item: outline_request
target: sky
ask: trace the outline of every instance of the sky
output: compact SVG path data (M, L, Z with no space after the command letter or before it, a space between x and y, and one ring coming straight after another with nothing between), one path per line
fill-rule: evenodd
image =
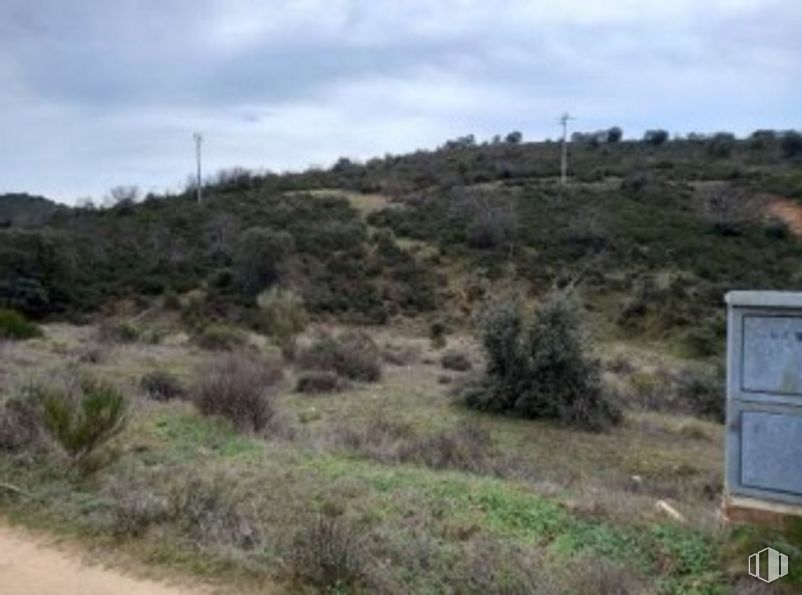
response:
M744 135L757 128L802 129L802 2L795 0L151 0L0 0L0 192L25 191L72 204L89 196L99 200L114 185L137 185L145 192L181 188L194 167L193 131L204 135L204 172L237 166L277 172L329 165L342 155L356 160L435 147L450 138L472 133L480 140L519 129L529 141L559 136L558 115L569 110L576 130L594 130L619 125L627 137L639 137L645 129L659 127L675 133L729 131Z

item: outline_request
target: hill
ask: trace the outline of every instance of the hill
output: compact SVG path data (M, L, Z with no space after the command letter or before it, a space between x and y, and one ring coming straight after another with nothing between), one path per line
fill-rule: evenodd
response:
M581 289L587 305L609 333L665 339L691 355L713 354L723 331L721 295L732 288L791 288L800 282L798 267L802 247L770 205L768 196L802 197L799 155L788 147L792 135L762 131L743 141L726 134L665 141L600 142L599 135L578 135L571 147L571 182L564 188L558 182L560 144L505 142L477 144L471 136L450 141L434 151L378 158L361 165L342 158L333 168L281 175L256 175L242 169L221 172L207 184L204 203L197 205L190 191L178 196L150 196L141 203L124 201L108 209L58 209L48 201L32 197L6 197L0 203L15 215L0 233L0 301L34 315L91 311L116 300L202 289L205 316L250 322L256 292L273 283L290 285L300 292L312 314L354 322L383 323L393 316L431 315L441 309L456 325L465 320L493 286L521 287L534 298L555 285L573 284Z

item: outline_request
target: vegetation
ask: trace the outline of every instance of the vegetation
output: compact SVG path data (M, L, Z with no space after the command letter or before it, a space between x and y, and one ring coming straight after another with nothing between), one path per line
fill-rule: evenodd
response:
M0 342L0 512L4 517L101 544L117 544L149 563L257 591L402 594L413 593L584 593L717 594L740 590L745 555L770 544L795 559L802 556L798 527L722 529L714 519L722 494L723 392L721 362L725 330L721 299L726 290L744 288L789 289L798 286L802 246L788 217L802 199L796 133L760 131L743 140L727 134L673 138L658 129L635 141L615 127L574 137L568 186L559 185L560 143L527 143L515 132L484 143L469 135L430 150L280 176L231 169L206 184L200 205L189 193L139 198L135 188L116 188L105 208L70 208L28 198L0 198L0 304L35 321L48 332L45 341ZM48 380L52 368L65 362L91 364L94 381L85 386ZM139 389L132 409L120 405L104 379ZM282 362L268 359L261 332L287 355ZM798 592L802 577L792 571L777 591ZM78 465L86 476L102 463L103 471L79 483L67 480ZM662 516L657 500L670 503L687 522ZM16 380L28 376L42 389L14 391ZM94 455L76 446L82 434ZM474 409L453 402L457 391ZM478 346L469 335L474 319Z
M86 375L75 377L68 375L60 382L49 385L35 384L28 389L32 405L40 410L42 429L67 456L72 466L84 477L108 462L108 451L102 452L102 448L123 431L127 422L128 401L119 390L110 384L95 379Z
M321 334L312 344L301 351L298 356L298 364L302 369L329 371L348 379L370 382L378 381L381 376L381 357L378 347L367 333L355 331L348 331L335 336L330 334Z
M246 352L232 352L215 358L198 370L198 383L193 392L194 402L203 415L216 415L229 419L238 429L245 430L261 431L267 426L274 414L274 409L270 399L282 377L281 366L275 362L263 360Z
M42 331L36 324L29 321L21 314L12 310L0 308L0 340L4 339L13 340L23 340L42 336Z
M281 349L285 358L290 359L294 358L296 347L296 336L305 329L308 322L308 317L302 300L293 291L277 287L263 291L256 300L263 316L263 325L265 329Z
M564 294L554 294L539 308L531 325L524 324L520 307L514 298L490 307L483 317L480 333L488 361L486 376L479 385L470 387L465 394L467 404L478 409L497 412L507 412L527 418L549 418L594 429L601 429L621 420L621 413L602 386L598 361L590 359L577 313L577 304Z

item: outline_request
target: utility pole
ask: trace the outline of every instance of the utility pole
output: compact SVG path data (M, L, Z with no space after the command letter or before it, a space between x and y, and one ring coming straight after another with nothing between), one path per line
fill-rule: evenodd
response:
M566 185L567 181L568 159L567 143L568 137L567 133L568 131L568 121L575 119L566 112L560 117L559 121L562 126L563 131L562 142L561 169L561 184Z
M196 148L197 174L196 182L197 202L201 204L202 196L202 171L201 150L203 139L201 133L194 133L193 136Z

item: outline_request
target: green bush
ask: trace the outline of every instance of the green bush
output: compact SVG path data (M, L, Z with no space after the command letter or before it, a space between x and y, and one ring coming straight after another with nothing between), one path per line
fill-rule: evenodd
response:
M382 360L380 351L368 334L358 331L348 331L335 336L324 334L318 337L313 344L300 352L298 356L298 365L304 369L325 370L332 371L348 379L372 382L380 380Z
M14 310L4 309L0 309L0 339L21 340L39 337L43 335L41 328L37 325L29 321L22 315Z
M278 287L273 287L259 294L257 302L262 314L262 322L265 329L273 338L282 351L285 358L290 359L294 357L296 346L296 336L304 330L308 322L308 318L303 301L297 294L290 290Z
M216 323L206 326L196 337L196 344L203 349L214 351L228 351L242 347L247 344L247 337L245 333L239 329L223 324Z
M491 307L482 318L481 334L488 361L485 377L481 383L468 388L465 397L468 405L483 410L506 412L523 417L555 419L573 425L598 430L620 421L622 413L602 387L599 361L589 358L578 314L578 304L568 295L554 294L542 304L528 328L524 329L521 310L517 300L506 300Z
M39 385L34 388L37 399L41 405L42 425L46 432L70 459L72 465L83 475L95 470L105 461L101 456L101 448L121 432L126 426L128 406L124 395L112 385L86 376L76 379L65 387Z
M284 274L288 256L293 252L295 245L293 236L285 231L278 231L268 228L251 228L243 233L236 247L234 255L234 265L235 275L242 290L247 294L252 296L257 294L265 288L279 281Z

